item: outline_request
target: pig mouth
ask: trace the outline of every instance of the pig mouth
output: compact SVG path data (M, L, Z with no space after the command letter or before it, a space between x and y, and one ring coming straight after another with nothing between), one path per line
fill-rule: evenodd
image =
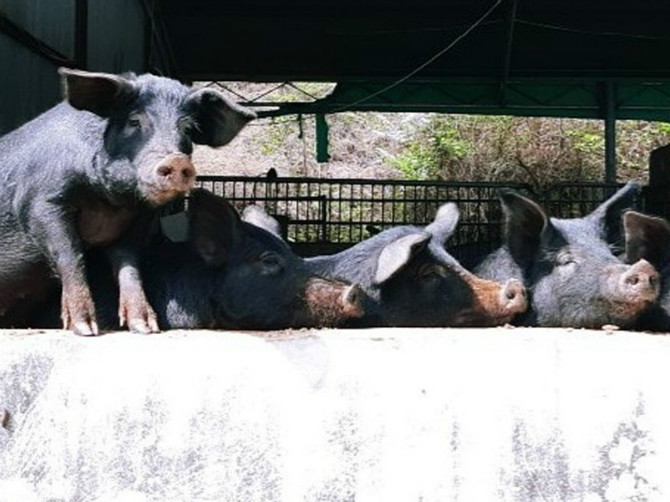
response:
M594 323L594 327L600 328L602 325L610 323L623 327L630 326L641 314L655 303L655 298L639 298L637 299L624 298L616 300L602 300L601 307L607 316L606 322L602 322Z
M165 186L160 183L144 183L139 185L138 189L141 199L148 203L151 207L159 207L177 199L187 196L194 186L194 183L187 187L181 187Z
M196 179L196 172L188 155L182 154L171 154L162 158L139 177L138 188L141 198L154 207L163 205L177 198L185 196L194 188Z

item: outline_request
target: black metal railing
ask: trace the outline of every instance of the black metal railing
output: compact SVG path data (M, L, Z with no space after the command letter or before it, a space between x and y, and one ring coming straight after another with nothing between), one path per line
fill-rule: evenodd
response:
M461 215L459 225L447 244L455 257L468 265L500 244L502 212L498 196L499 189L513 189L532 198L544 206L550 215L563 218L580 216L592 211L622 185L610 183L562 183L552 185L540 192L534 191L530 185L513 183L375 180L355 179L264 178L220 176L200 176L197 181L200 186L225 197L240 210L251 204L259 204L270 214L278 217L287 238L303 255L318 254L348 247L378 232L399 224L425 225L433 219L439 206L451 201L458 205Z

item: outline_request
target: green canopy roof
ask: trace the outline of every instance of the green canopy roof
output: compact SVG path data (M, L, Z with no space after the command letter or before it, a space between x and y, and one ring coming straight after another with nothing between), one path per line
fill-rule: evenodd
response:
M611 91L614 105L614 119L670 120L670 81L553 81L533 79L505 82L479 80L448 82L403 83L388 89L389 83L362 83L348 82L338 84L332 93L323 99L308 103L282 103L274 110L259 113L268 116L299 113L330 113L344 111L401 111L530 116L540 116L582 118L606 118L608 96ZM264 105L256 102L251 104L257 106Z

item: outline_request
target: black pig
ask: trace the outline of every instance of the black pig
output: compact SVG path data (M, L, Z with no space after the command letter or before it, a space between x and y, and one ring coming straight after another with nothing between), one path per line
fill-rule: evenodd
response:
M501 277L515 277L523 281L531 295L531 307L527 316L519 321L532 325L599 328L607 323L625 327L632 326L639 314L657 299L659 289L657 272L647 261L641 260L633 265L625 265L614 255L612 247L621 243L621 212L631 205L639 189L637 185L630 183L621 189L587 216L581 218L563 219L549 218L538 204L512 191L503 191L500 196L504 212L505 244L475 269L477 274L494 280Z
M194 91L173 80L149 75L91 73L60 68L64 86L65 101L0 139L0 326L7 327L25 322L25 314L47 294L55 274L62 284L62 320L64 327L84 336L98 333L94 307L86 279L83 250L92 246L106 246L120 287L119 317L131 330L145 332L158 331L155 315L146 300L137 266L137 246L143 233L143 222L150 209L186 194L194 184L195 170L191 162L192 142L220 147L230 141L255 114L230 102L219 92L209 89Z
M625 253L627 262L632 263L645 258L659 271L661 280L661 289L658 302L652 306L640 316L636 328L657 331L670 331L670 224L663 218L646 215L633 211L624 213Z
M424 228L406 225L386 230L340 253L307 259L308 266L315 274L338 280L359 284L365 293L364 316L351 322L351 326L486 326L503 324L527 308L527 302L524 288L518 280L507 281L505 285L480 279L463 268L444 248L445 242L455 228L459 217L458 210L454 204L445 204L439 210L433 222ZM253 222L263 225L263 219L254 214Z
M195 189L189 198L188 217L189 236L186 242L154 242L142 251L141 270L146 294L157 315L161 329L279 329L293 327L312 327L335 326L362 315L363 293L355 286L319 278L309 272L303 259L294 254L283 240L263 229L243 221L232 206L224 199L201 189ZM88 261L89 278L101 328L105 330L118 329L116 292L108 264L98 253L89 252ZM31 326L54 327L55 317L52 312L46 318L40 316Z

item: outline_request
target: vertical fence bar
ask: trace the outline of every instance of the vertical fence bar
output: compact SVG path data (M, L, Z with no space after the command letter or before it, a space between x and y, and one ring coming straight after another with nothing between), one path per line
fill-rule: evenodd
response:
M616 172L617 168L616 163L616 88L614 82L608 81L605 85L605 167L605 183L616 183Z

